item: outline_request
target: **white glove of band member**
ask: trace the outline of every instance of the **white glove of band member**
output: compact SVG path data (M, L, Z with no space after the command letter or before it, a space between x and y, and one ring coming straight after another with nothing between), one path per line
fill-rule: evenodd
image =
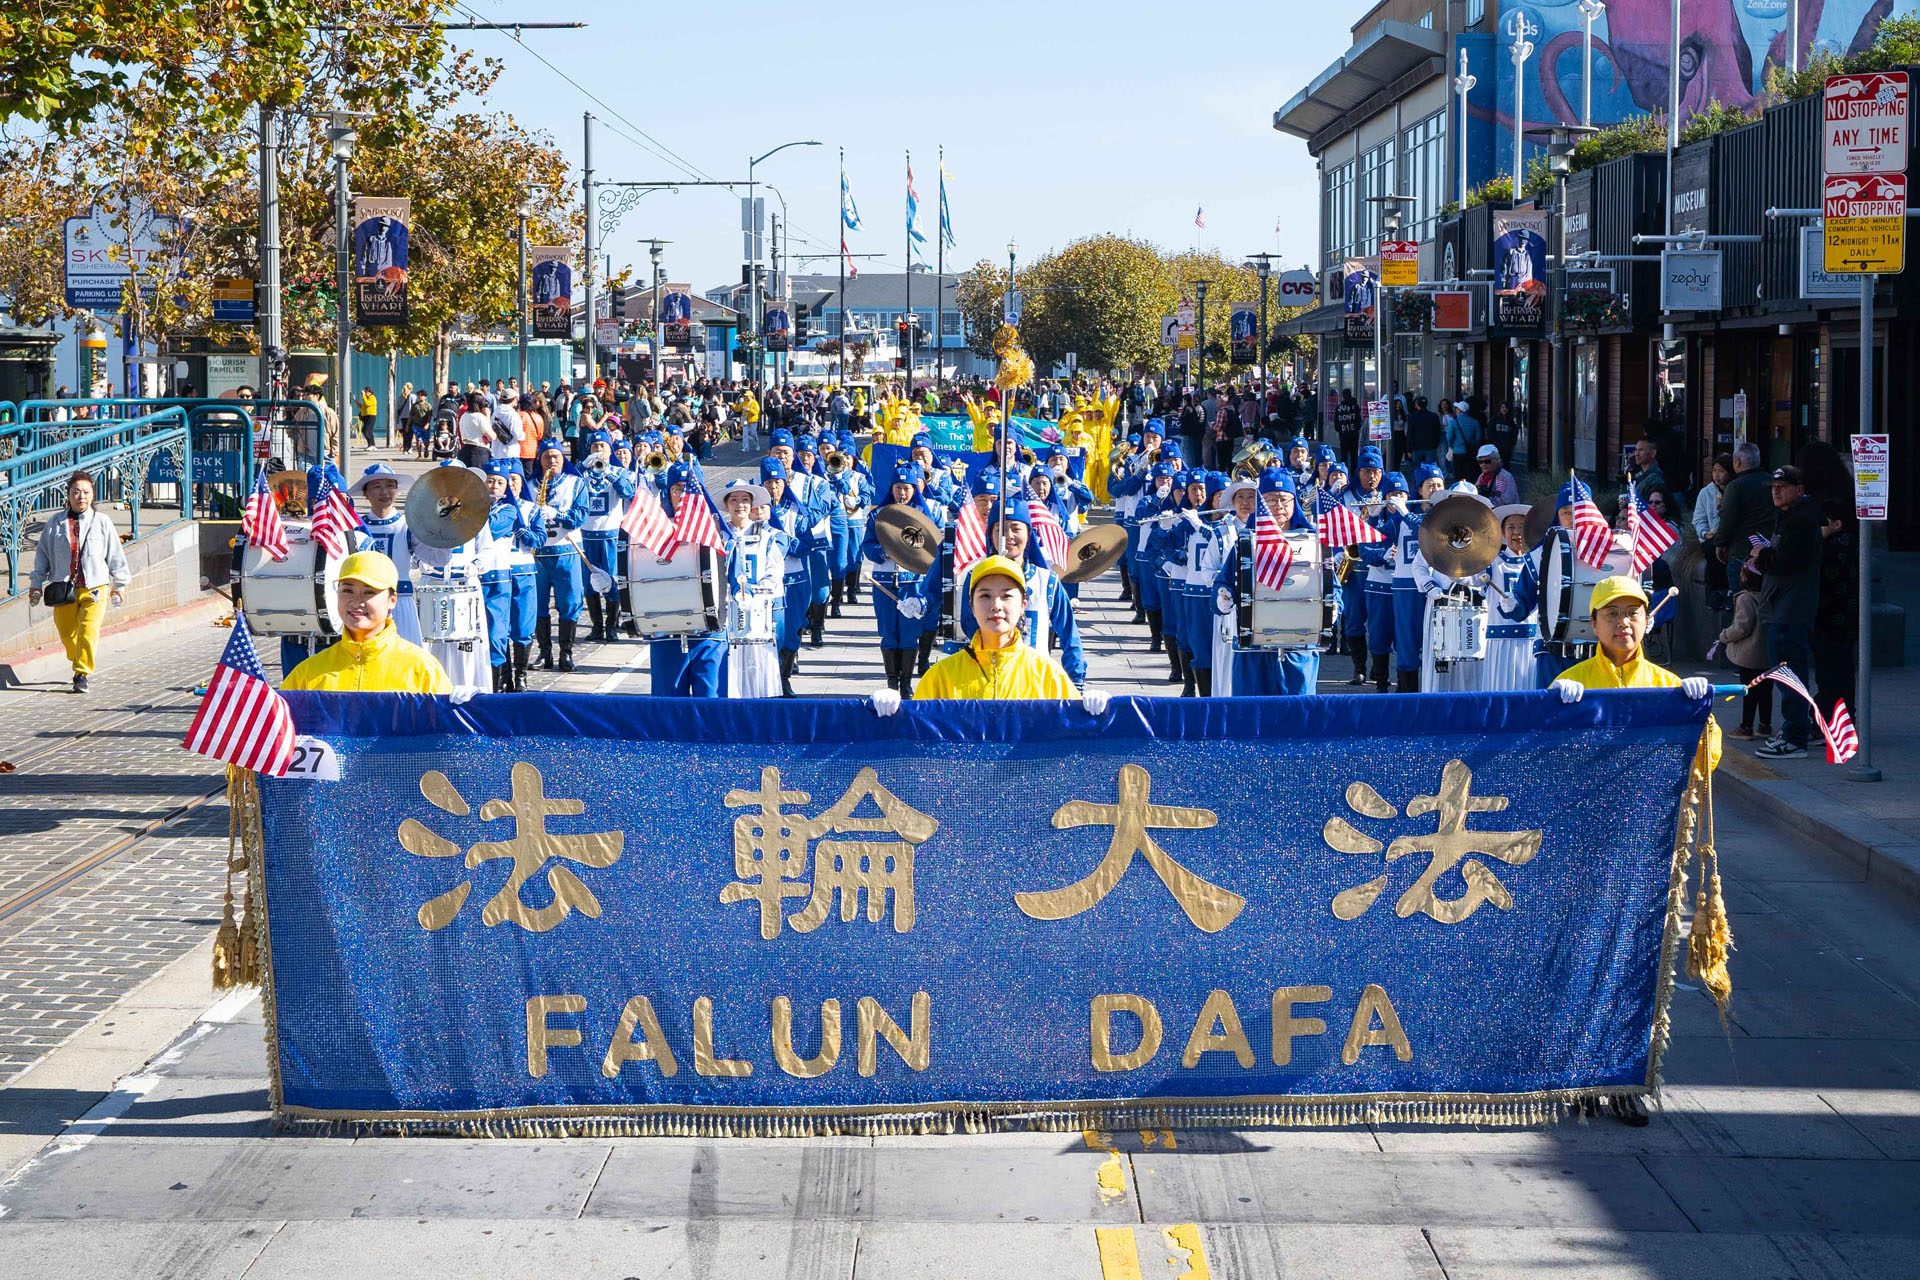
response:
M918 598L902 599L898 604L898 613L903 617L910 619L917 620L923 617L925 610L925 601Z
M897 690L889 687L874 691L870 696L871 706L877 716L888 717L898 713L902 704L901 694Z
M475 686L464 685L455 687L450 696L450 702L454 705L464 705L475 697L481 691Z
M1164 531L1171 528L1178 516L1176 512L1168 511L1158 514L1154 519L1157 527Z
M1182 510L1180 514L1182 518L1195 527L1200 527L1203 523L1202 519L1198 512L1192 508L1187 508Z
M1091 715L1096 716L1103 715L1109 705L1110 695L1107 691L1093 688L1084 688L1081 699L1083 708Z
M1690 700L1697 700L1707 698L1711 692L1711 685L1709 679L1702 677L1689 677L1683 679L1680 687L1684 695Z
M1585 690L1584 686L1576 682L1561 679L1553 681L1548 687L1559 694L1561 702L1569 704L1576 703L1582 700Z

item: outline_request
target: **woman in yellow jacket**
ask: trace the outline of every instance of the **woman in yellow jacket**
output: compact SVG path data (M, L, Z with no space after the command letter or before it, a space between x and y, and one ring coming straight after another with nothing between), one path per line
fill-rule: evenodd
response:
M397 594L398 574L392 560L377 551L359 551L342 560L335 598L345 633L340 640L297 665L283 681L282 689L352 692L452 693L451 679L435 658L397 634L390 617Z

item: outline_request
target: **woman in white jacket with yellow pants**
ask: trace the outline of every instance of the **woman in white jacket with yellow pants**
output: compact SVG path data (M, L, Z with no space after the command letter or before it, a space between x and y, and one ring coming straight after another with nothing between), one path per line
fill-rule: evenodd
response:
M85 693L95 665L96 648L107 603L103 597L110 593L112 603L118 605L131 576L117 529L111 519L93 507L95 484L88 472L76 471L68 480L66 506L49 519L40 536L29 581L29 604L47 603L52 607L55 624L73 670L72 685L75 693Z

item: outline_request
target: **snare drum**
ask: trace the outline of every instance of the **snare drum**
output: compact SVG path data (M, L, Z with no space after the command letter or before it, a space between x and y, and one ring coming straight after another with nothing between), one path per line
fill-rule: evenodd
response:
M1550 528L1542 547L1540 604L1541 634L1551 652L1562 657L1575 657L1591 651L1598 641L1591 624L1590 603L1594 587L1607 575L1627 572L1631 550L1617 548L1609 552L1606 568L1596 569L1578 559L1573 550L1572 532L1557 526Z
M414 584L414 597L422 640L450 643L477 642L485 637L485 610L483 590L480 585L463 579L445 580L417 578Z
M649 637L681 637L711 635L723 630L715 583L725 582L725 567L711 547L680 544L664 562L639 544L629 548L627 594L629 608L641 635Z
M1435 601L1432 607L1432 656L1437 663L1481 659L1486 656L1487 634L1487 610L1475 600L1456 596L1448 596Z
M1294 556L1284 581L1278 591L1264 586L1255 580L1253 537L1250 532L1242 534L1239 547L1238 636L1235 646L1242 650L1289 648L1318 648L1328 621L1319 544L1315 530L1293 530L1284 533Z
M727 638L731 644L759 643L770 644L775 643L774 608L776 596L760 593L733 593L728 602Z
M250 629L257 635L338 637L342 630L335 598L338 566L309 535L308 525L288 523L284 526L289 546L288 556L276 562L254 545L245 546L241 566L241 609Z

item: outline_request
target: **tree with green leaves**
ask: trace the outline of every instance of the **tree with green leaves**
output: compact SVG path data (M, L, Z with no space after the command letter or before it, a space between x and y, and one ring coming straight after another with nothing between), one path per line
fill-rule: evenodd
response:
M955 290L956 305L962 317L963 328L969 348L977 356L990 359L993 355L993 339L1003 319L1003 309L1008 280L1007 270L984 257L957 278Z

